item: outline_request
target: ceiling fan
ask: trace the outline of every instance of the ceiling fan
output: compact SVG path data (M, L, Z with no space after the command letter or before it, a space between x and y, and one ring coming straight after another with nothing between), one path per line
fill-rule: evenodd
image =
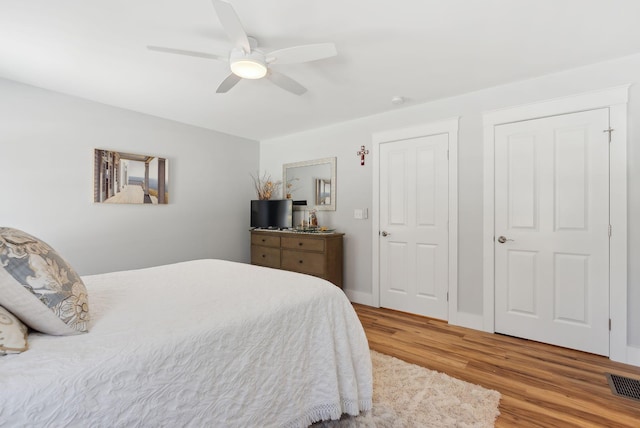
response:
M225 93L235 86L241 79L255 79L266 78L279 87L297 95L301 95L306 92L306 88L288 76L271 69L271 64L288 64L308 62L335 56L337 52L334 43L323 43L297 46L266 52L260 49L256 39L247 35L232 5L224 0L212 0L213 6L224 29L233 44L233 48L226 56L194 51L157 46L147 46L149 50L218 60L229 63L231 74L223 80L216 90L217 93Z

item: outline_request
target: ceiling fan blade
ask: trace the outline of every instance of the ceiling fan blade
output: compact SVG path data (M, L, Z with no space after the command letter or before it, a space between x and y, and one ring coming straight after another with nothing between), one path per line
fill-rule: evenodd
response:
M322 43L320 44L304 45L281 49L270 52L267 56L267 62L276 62L279 64L287 64L307 62L332 57L338 54L334 43Z
M301 95L305 93L307 89L294 80L287 76L278 72L270 71L267 77L269 80L279 87L297 95Z
M251 50L250 43L247 35L232 5L226 1L218 0L211 0L215 9L219 19L234 47L243 49L248 54Z
M225 93L227 92L237 84L242 78L232 73L226 78L223 81L219 86L216 91L216 93Z
M191 56L203 58L212 59L228 62L228 57L219 55L201 52L178 49L166 47L154 46L149 45L147 47L149 50L168 53Z

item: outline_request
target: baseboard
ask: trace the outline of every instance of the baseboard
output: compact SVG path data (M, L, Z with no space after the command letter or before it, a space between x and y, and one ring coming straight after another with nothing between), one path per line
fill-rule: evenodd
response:
M449 323L453 325L469 328L471 329L483 331L483 315L460 312L455 313L455 320L450 318ZM342 289L350 301L353 303L361 304L369 306L377 307L379 306L373 304L373 296L371 293L367 293L346 289Z
M481 315L462 312L458 312L455 314L455 318L450 319L449 323L453 325L464 327L476 330L483 331L483 316Z
M370 293L361 292L348 289L342 289L350 301L353 303L361 304L369 306L375 306L373 303L373 295Z
M640 366L640 347L632 346L627 345L627 361L623 361L623 364L624 363L636 366Z

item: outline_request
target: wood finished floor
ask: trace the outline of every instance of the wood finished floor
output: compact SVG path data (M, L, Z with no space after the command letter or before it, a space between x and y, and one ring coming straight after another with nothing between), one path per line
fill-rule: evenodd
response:
M496 427L640 427L640 402L615 396L611 392L605 376L606 371L640 380L640 368L610 361L608 358L531 341L453 326L441 321L385 309L354 304L372 349L430 369L446 373L453 377L499 391L502 395Z

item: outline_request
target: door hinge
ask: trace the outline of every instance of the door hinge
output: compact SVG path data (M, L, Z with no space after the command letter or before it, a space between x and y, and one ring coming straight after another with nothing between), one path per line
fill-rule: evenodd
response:
M449 150L447 150L446 155L447 155L447 159L449 159Z
M609 331L611 331L611 327L612 323L611 319L609 319Z
M602 131L605 133L608 133L608 142L611 143L611 135L614 130L615 129L610 128Z
M449 299L449 292L447 292L446 295L446 300L448 303Z
M612 235L612 228L611 224L609 224L608 229L608 236L611 237Z

